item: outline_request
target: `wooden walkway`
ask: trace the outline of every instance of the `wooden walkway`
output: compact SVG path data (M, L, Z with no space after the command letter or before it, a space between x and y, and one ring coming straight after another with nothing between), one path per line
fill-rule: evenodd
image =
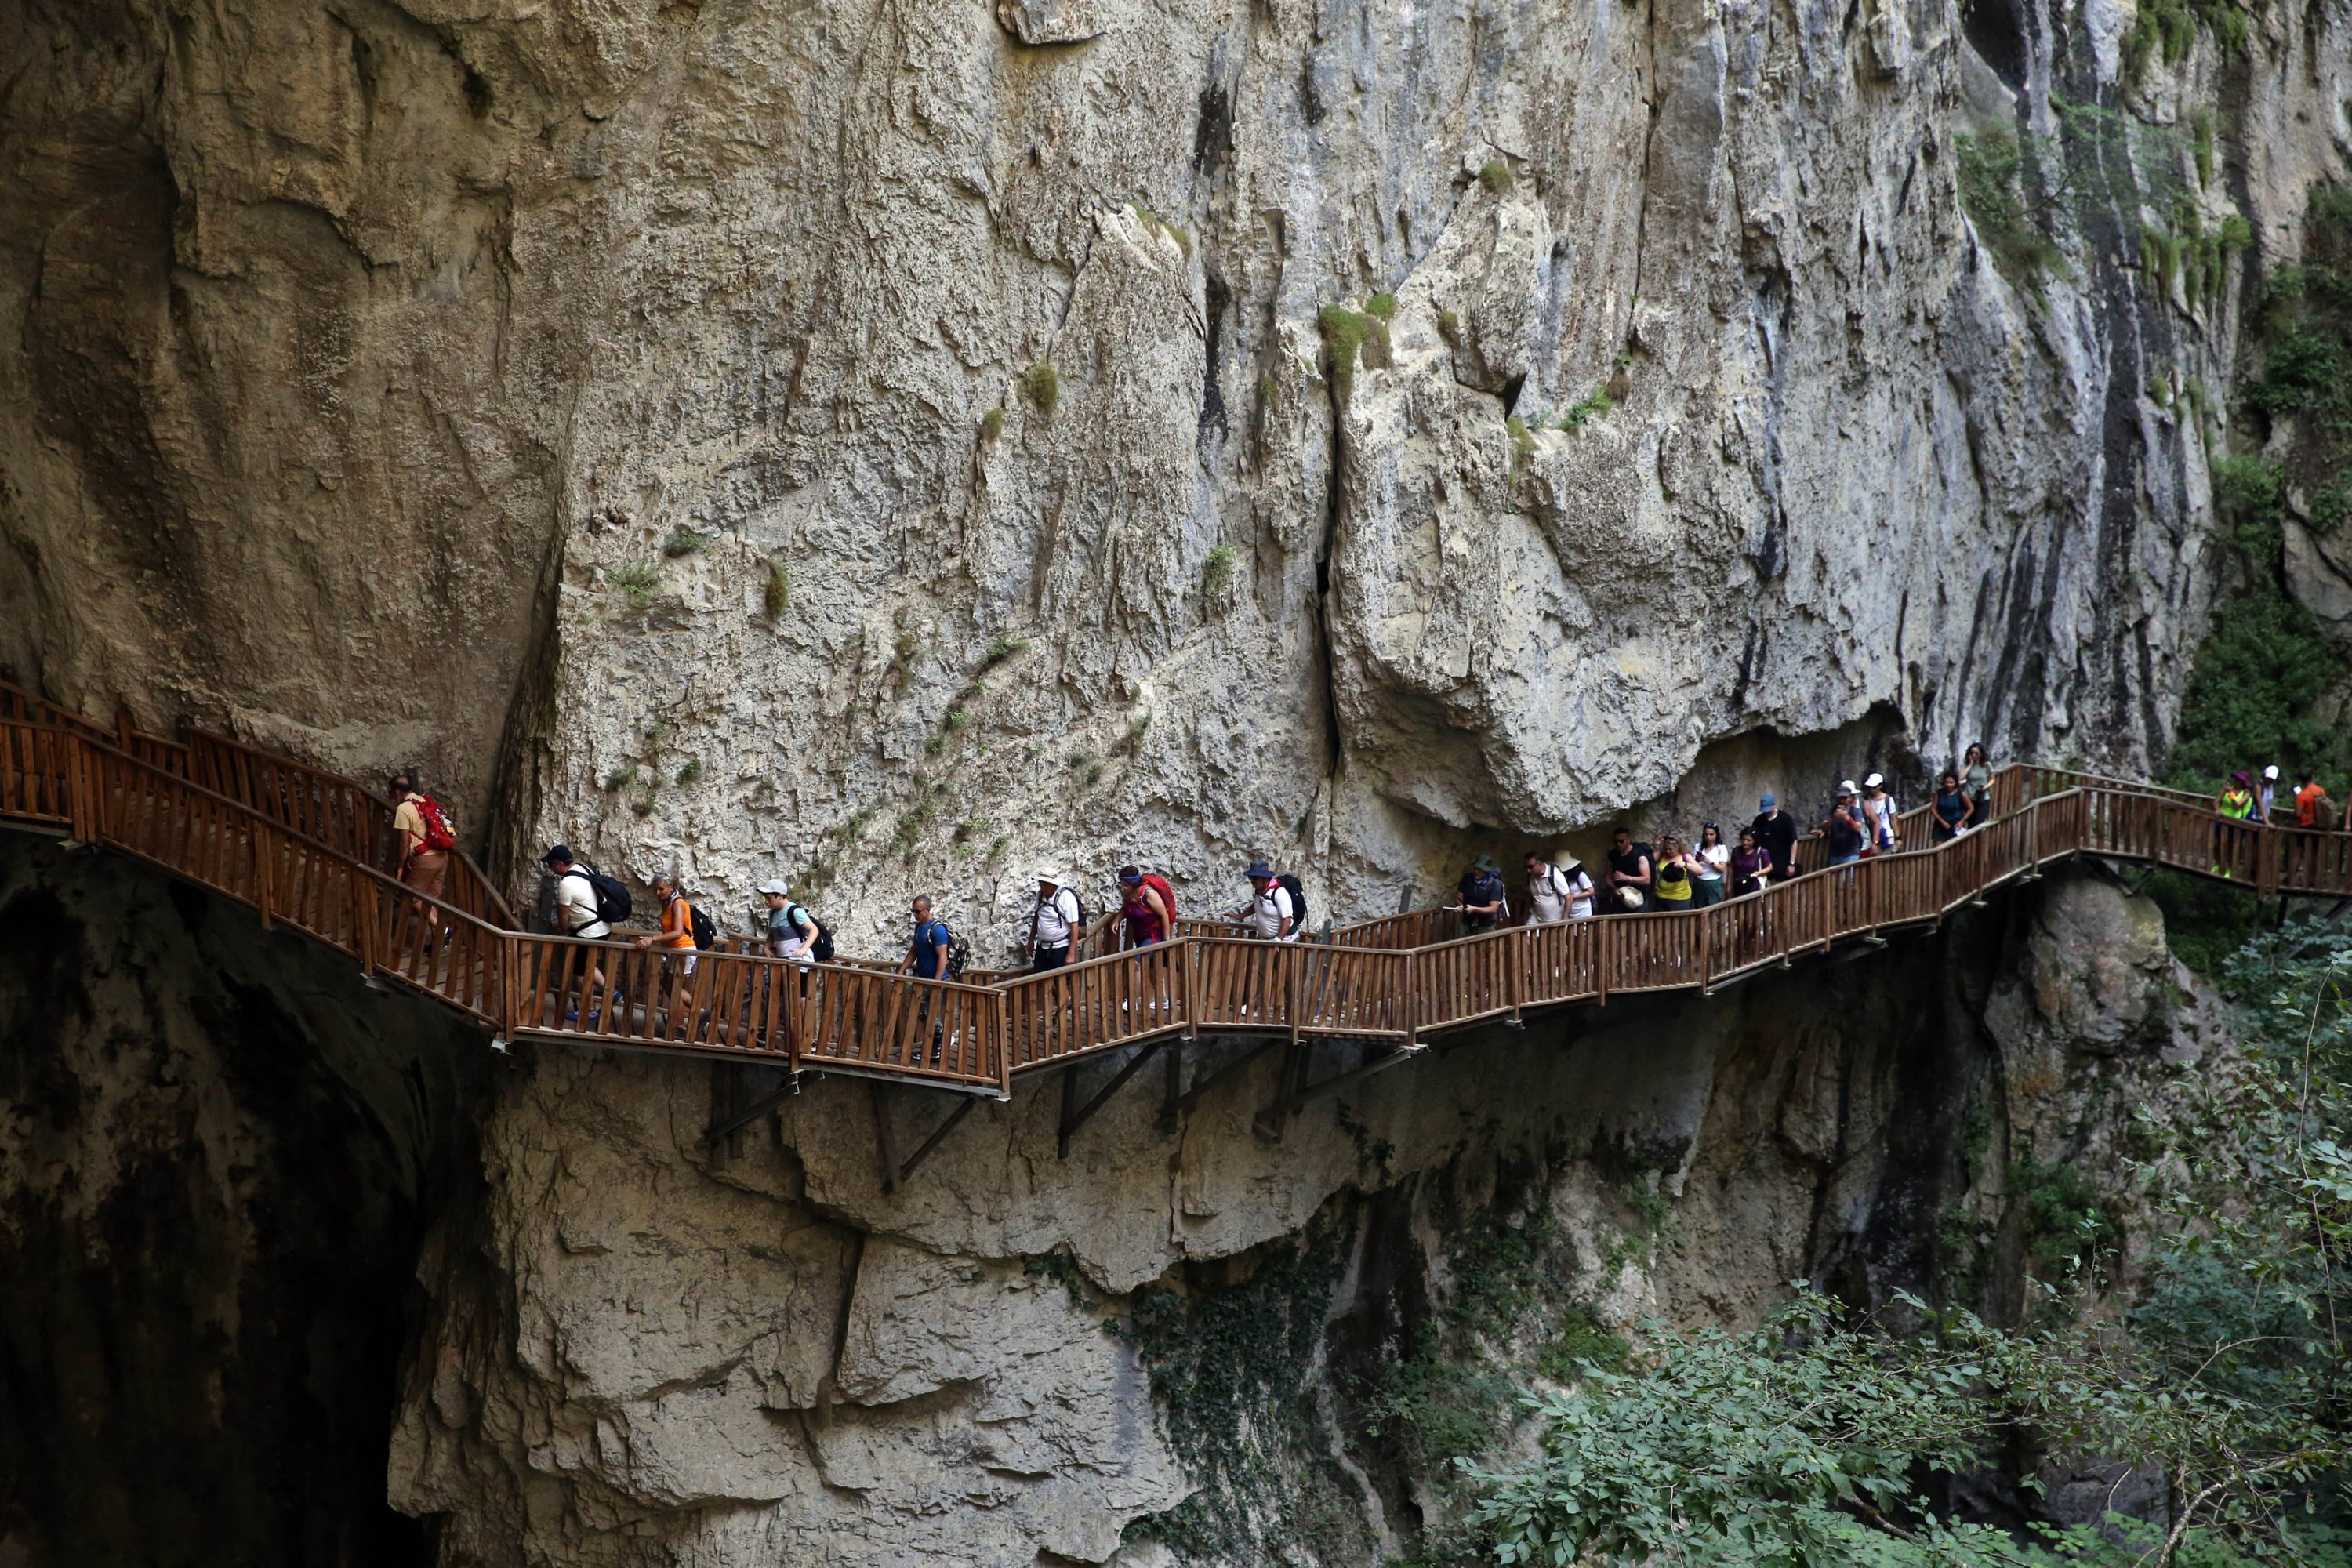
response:
M1247 941L1223 923L1185 920L1170 943L1099 956L1042 975L971 975L964 984L918 980L867 962L805 966L747 952L702 952L689 978L633 944L523 933L478 867L454 858L446 900L426 900L375 868L389 861L391 804L351 781L200 730L173 740L100 725L12 687L0 686L0 816L144 858L352 956L367 974L430 994L498 1037L702 1055L809 1071L1008 1097L1016 1078L1142 1044L1242 1033L1297 1048L1324 1038L1364 1042L1369 1071L1446 1030L1629 993L1712 989L1801 955L1927 923L2051 862L2086 854L2227 878L2261 895L2352 896L2352 836L2227 823L2196 795L2060 770L2011 766L1995 777L1995 821L1947 845L1816 872L1699 911L1621 916L1460 937L1457 917L1434 909L1359 923L1299 944ZM1308 1086L1301 1049L1286 1109L1339 1080ZM1109 1090L1081 1110L1066 1074L1064 1137ZM1906 842L1927 842L1925 810L1906 815Z

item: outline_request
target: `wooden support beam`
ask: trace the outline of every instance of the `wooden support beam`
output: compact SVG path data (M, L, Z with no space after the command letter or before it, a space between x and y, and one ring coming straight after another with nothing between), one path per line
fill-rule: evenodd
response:
M959 1102L898 1169L898 1176L900 1183L906 1181L961 1120L966 1117L981 1100L977 1096L960 1097Z
M1316 1100L1341 1091L1356 1083L1418 1057L1430 1047L1419 1045L1402 1045L1381 1051L1376 1042L1368 1042L1367 1058L1359 1066L1300 1088L1294 1096L1291 1105L1293 1115Z
M1172 1113L1180 1113L1189 1110L1212 1089L1245 1069L1266 1051L1282 1043L1278 1037L1268 1037L1256 1042L1247 1050L1224 1066L1197 1080L1190 1089L1182 1092L1172 1104Z
M888 1110L888 1087L879 1079L870 1080L870 1098L877 1132L881 1185L886 1194L896 1194L899 1181L899 1164Z
M731 1110L712 1122L702 1136L702 1143L711 1144L770 1114L788 1100L799 1094L802 1089L800 1074L792 1073L782 1087L747 1104ZM719 1062L713 1064L715 1072L726 1072L733 1064ZM877 1079L876 1086L877 1091L881 1087Z
M1057 1139L1057 1158L1066 1159L1072 1135L1098 1111L1126 1082L1170 1041L1161 1040L1146 1043L1083 1105L1073 1110L1074 1087L1082 1063L1074 1061L1065 1071L1064 1110Z

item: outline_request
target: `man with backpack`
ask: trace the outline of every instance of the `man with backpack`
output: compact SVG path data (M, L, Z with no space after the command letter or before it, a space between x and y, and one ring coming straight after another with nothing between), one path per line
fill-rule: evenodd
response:
M612 921L627 918L628 900L626 889L580 864L567 845L557 843L547 851L541 862L552 879L552 921L558 933L593 942L610 938ZM560 1002L567 1000L580 971L585 968L591 997L602 994L606 979L591 949L567 947L551 994ZM595 1024L599 1010L592 1005L587 1010L588 1023ZM578 1009L565 1011L565 1021L576 1020Z
M759 888L768 908L766 938L769 954L803 963L830 962L834 952L831 934L803 908L792 900L787 884L780 879L772 879Z
M391 776L391 790L396 804L394 823L396 857L394 874L401 883L430 900L445 898L450 857L457 847L452 829L438 802L420 790L415 771L404 769ZM426 913L427 924L439 925L438 910L428 904Z
M1832 811L1822 826L1828 855L1827 864L1833 867L1853 863L1860 859L1870 839L1857 801L1858 791L1853 781L1843 781L1839 784Z
M1084 910L1076 892L1066 885L1060 873L1041 871L1037 875L1037 894L1033 907L1025 948L1033 973L1041 973L1066 965L1071 959L1074 941L1085 926Z
M1258 939L1271 941L1296 941L1299 910L1288 886L1295 878L1277 877L1267 861L1252 861L1245 874L1254 890L1251 901L1232 912L1233 920L1248 925Z
M1572 862L1566 869L1532 852L1526 857L1525 865L1530 907L1525 923L1529 926L1592 918L1595 889L1592 880L1580 864Z
M1507 890L1499 874L1499 868L1489 856L1479 854L1458 884L1459 903L1451 907L1461 914L1464 934L1478 934L1494 929L1507 914Z
M921 979L933 980L950 978L950 960L953 938L947 924L934 917L930 898L919 894L910 901L914 925L908 953L898 968Z
M663 955L662 973L665 986L671 994L667 1005L673 1024L684 1016L690 1019L691 994L684 982L695 973L698 957L698 923L708 926L679 891L675 876L665 874L656 876L650 884L661 905L659 934L635 938L638 948L661 950Z

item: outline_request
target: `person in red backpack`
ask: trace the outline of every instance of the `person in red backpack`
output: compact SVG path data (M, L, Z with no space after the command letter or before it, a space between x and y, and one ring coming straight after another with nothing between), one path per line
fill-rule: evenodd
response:
M1130 865L1121 868L1117 875L1124 894L1120 909L1110 918L1121 927L1125 947L1134 948L1167 942L1174 932L1175 900L1171 888L1160 875L1143 873L1138 866Z
M392 776L391 788L396 805L394 825L398 862L394 873L403 884L432 900L445 897L450 856L457 847L445 813L434 798L421 791L415 773L405 769ZM438 925L438 910L427 905L427 923Z

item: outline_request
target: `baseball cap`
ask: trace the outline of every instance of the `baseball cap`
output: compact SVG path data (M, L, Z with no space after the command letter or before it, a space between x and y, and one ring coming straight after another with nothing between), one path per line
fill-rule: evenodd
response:
M1768 811L1775 807L1777 802L1777 798L1774 793L1768 791L1761 795L1759 801L1759 808Z
M1876 788L1884 784L1884 776L1881 773L1873 772L1866 776L1864 783L1865 788Z
M763 895L789 896L789 887L782 879L772 879L759 886L757 890Z
M1857 787L1852 780L1846 780L1840 783L1837 793L1842 796L1855 795L1858 792Z

